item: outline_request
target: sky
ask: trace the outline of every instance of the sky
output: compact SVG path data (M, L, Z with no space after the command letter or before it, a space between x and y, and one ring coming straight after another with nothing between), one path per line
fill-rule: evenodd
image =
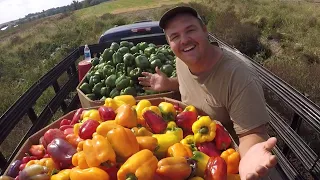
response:
M29 13L42 12L42 10L47 10L47 9L59 7L71 4L73 0L0 0L0 24L13 20L17 19L22 18Z

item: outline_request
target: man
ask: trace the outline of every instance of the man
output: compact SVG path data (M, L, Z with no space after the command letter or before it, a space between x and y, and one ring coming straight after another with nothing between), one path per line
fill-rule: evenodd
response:
M258 78L253 70L228 50L221 48L216 44L209 42L207 29L196 11L189 7L180 6L167 11L162 17L159 24L165 33L167 41L177 58L176 60L177 78L167 78L157 67L155 74L144 72L144 77L139 78L140 83L147 89L158 91L166 91L171 90L176 91L180 90L181 98L184 103L193 105L205 112L212 118L218 120L231 131L239 137L239 151L241 155L241 160L239 168L239 172L241 179L258 179L266 175L270 169L276 165L277 161L275 156L270 153L271 149L276 145L276 138L268 138L265 125L270 120L265 105L263 92Z

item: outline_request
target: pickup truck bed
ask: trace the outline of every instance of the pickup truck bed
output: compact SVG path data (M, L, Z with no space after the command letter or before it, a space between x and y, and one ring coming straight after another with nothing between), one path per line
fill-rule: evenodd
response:
M273 152L277 155L279 162L274 173L266 179L306 179L306 177L312 179L319 179L320 175L320 168L319 153L315 152L299 134L299 129L301 122L306 122L310 127L312 133L320 133L320 108L296 90L251 59L234 48L210 34L210 39L216 41L221 45L233 52L242 59L256 69L267 92L273 93L289 107L294 111L293 117L288 117L293 119L291 124L287 124L282 117L278 115L272 106L267 105L268 110L271 117L270 127L272 135L276 135L282 143L275 148ZM0 143L2 143L25 115L29 118L33 125L23 137L20 142L10 155L4 155L0 152L0 162L1 174L4 172L26 139L49 123L59 108L61 108L64 114L79 107L80 103L75 88L79 84L76 64L83 54L83 45L68 55L57 65L39 80L14 103L0 119L0 125L1 129L0 136ZM114 41L120 42L122 40L132 41L135 44L143 41L156 44L166 44L166 40L163 33L124 38L120 38L116 40L105 41L101 44L88 45L92 54L100 53ZM43 92L49 87L53 87L56 94L43 110L38 117L34 110L34 105ZM58 80L64 73L68 73L68 81L64 84L59 86ZM296 157L295 161L301 165L297 167L288 157L288 154L294 154Z

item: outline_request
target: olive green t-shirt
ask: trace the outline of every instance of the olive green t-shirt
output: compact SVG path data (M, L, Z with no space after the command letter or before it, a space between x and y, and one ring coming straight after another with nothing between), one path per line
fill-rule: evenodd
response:
M193 105L207 114L213 119L221 122L227 129L234 138L236 134L241 134L267 123L269 120L269 116L267 112L263 91L258 77L253 69L231 52L223 48L221 48L223 52L222 58L215 64L211 70L197 76L193 75L185 63L179 59L176 60L176 66L180 92L182 102Z

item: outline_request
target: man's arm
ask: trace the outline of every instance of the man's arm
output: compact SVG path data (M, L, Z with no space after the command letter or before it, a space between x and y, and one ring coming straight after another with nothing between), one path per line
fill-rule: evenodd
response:
M266 126L262 125L247 132L240 135L239 136L239 140L240 142L239 147L239 151L242 158L250 148L254 145L258 143L266 141L268 138L267 132L265 127Z
M168 86L167 84L168 91L179 91L179 87L178 78L176 77L172 78L168 78Z

